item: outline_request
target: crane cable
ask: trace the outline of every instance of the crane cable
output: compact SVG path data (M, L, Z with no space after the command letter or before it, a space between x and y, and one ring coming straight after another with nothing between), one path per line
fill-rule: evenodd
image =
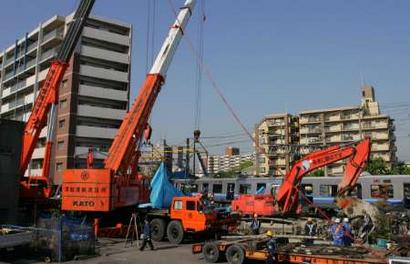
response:
M186 33L184 38L187 42L190 49L193 54L197 64L200 64L202 71L205 75L218 95L221 99L228 110L234 119L240 127L251 140L253 142L256 144L257 149L263 153L265 153L264 149L259 146L258 142L256 142L254 138L242 122L233 107L230 105L219 86L213 77L208 67L203 61L201 62L199 54L195 48L194 49L193 43ZM178 16L174 5L171 0L168 0L168 2L177 20L178 20Z
M201 93L202 87L202 75L203 77L202 69L204 53L204 25L206 20L205 9L205 0L200 0L201 8L201 14L198 20L198 59L199 63L196 64L195 83L195 96L194 125L194 129L200 130L201 114L201 104L202 100L201 96L202 92Z

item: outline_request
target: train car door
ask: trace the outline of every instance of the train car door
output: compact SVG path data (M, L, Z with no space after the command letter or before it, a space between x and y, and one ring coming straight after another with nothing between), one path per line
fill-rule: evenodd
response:
M403 201L404 205L406 208L410 208L410 183L403 183Z

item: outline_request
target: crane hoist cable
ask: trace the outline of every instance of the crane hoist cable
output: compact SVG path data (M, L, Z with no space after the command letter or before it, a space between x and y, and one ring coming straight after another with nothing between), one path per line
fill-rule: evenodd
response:
M186 40L195 59L197 64L200 64L202 71L205 75L208 80L211 84L215 91L222 101L236 122L245 133L256 146L256 150L260 153L265 154L264 148L260 147L259 142L253 137L251 133L245 126L234 109L228 101L214 78L206 64L202 61L201 61L199 52L195 48L192 41L189 36L185 34L184 40ZM176 19L178 19L177 14L176 8L172 2L172 0L168 0L168 2Z
M195 100L194 123L194 129L200 130L201 114L201 106L202 100L201 96L202 92L202 76L203 78L202 68L204 53L204 25L206 20L205 9L205 0L200 1L201 6L201 10L200 17L198 20L198 60L201 62L196 64L195 81Z

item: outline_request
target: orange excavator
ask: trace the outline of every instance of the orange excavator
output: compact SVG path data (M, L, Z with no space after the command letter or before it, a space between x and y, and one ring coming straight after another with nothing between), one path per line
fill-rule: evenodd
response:
M370 138L366 138L355 144L341 145L337 145L321 150L313 152L296 161L289 172L284 178L282 185L280 186L277 194L241 195L236 199L232 201L231 205L232 211L248 215L256 214L265 216L282 215L299 212L301 208L299 194L301 187L302 178L313 171L317 169L344 159L348 158L345 167L345 174L338 186L338 196L344 196L354 189L361 173L369 160L371 146L371 142Z
M66 169L63 174L62 195L62 210L92 212L108 212L113 210L146 202L149 195L149 181L137 172L137 166L140 155L139 148L143 134L150 134L148 120L158 95L165 81L167 71L185 30L188 21L191 16L195 1L187 0L181 9L175 22L171 27L167 37L150 71L147 75L137 97L129 111L125 116L109 150L108 155L104 162L104 167L100 169Z
M24 200L30 201L49 199L52 194L52 185L49 178L52 143L55 125L56 113L56 105L58 102L58 90L63 77L69 65L69 60L79 39L86 20L90 13L95 0L82 0L74 15L73 19L64 38L56 58L51 64L44 82L39 91L30 116L25 125L22 143L22 148L20 160L19 171L22 176L20 183L20 197ZM40 136L41 131L47 124L47 118L48 116L47 142L46 140L43 168L42 176L32 176L24 177L35 148Z

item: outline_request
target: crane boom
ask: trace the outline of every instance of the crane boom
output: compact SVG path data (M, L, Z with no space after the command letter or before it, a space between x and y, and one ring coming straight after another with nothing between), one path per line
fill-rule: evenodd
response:
M165 80L167 71L185 30L195 4L195 0L187 0L181 9L165 40L151 69L147 75L133 104L124 118L109 150L108 155L104 162L104 169L73 169L65 170L63 174L63 189L62 209L77 211L95 211L106 212L121 207L136 205L145 196L141 191L145 186L137 173L137 164L140 156L138 143L141 139L148 124L148 120L158 95Z
M138 96L134 102L130 110L126 115L112 144L109 150L108 155L105 161L105 167L117 172L124 174L130 165L131 157L135 151L135 145L143 135L144 129L146 128L149 117L156 99L165 80L167 71L178 46L181 40L185 28L192 13L191 11L195 3L193 0L188 0L182 8L177 18L171 28L165 41L162 46L150 71L146 78L144 83L141 88Z
M47 123L47 115L52 105L57 103L58 99L58 88L68 66L68 61L71 56L80 36L86 20L90 13L95 0L82 0L74 15L72 24L70 25L56 58L51 64L45 80L39 91L38 95L34 103L31 115L26 123L23 136L22 151L19 168L21 175L24 175L27 168L35 147L40 135L40 133Z

